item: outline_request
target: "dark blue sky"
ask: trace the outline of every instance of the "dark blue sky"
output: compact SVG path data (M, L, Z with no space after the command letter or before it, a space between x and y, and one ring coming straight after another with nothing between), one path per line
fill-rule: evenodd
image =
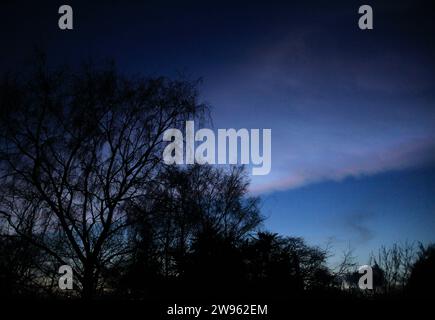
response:
M432 1L304 1L302 5L286 2L186 1L168 2L136 1L131 3L99 1L92 3L69 1L74 10L74 31L62 31L57 28L58 7L65 2L47 2L43 4L11 1L0 5L1 40L2 44L0 70L18 70L29 61L35 46L45 50L50 62L76 64L85 59L102 60L113 57L121 70L128 73L175 76L183 74L191 78L203 77L202 98L212 106L212 115L215 128L272 128L272 173L264 177L253 177L252 192L263 197L263 213L269 217L265 226L277 232L305 237L312 243L324 245L329 241L339 250L349 245L354 248L364 262L370 250L395 241L435 241L435 80L435 11ZM362 31L358 29L358 7L363 4L371 4L374 12L374 30Z

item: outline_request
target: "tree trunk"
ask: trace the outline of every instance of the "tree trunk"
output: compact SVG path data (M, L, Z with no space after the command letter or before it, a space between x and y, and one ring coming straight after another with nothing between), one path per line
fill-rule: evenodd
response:
M81 295L83 300L90 300L94 298L96 291L96 277L94 268L92 264L87 264L89 265L85 265L83 281L82 282L82 291Z

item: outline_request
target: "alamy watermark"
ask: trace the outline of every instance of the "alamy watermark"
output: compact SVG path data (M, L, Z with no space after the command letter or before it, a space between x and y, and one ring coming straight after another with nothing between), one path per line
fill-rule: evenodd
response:
M217 139L214 130L203 128L195 132L195 125L194 121L186 121L185 130L185 137L181 130L173 128L165 131L163 135L163 140L169 142L163 152L163 159L165 164L241 164L252 165L252 175L266 175L270 173L271 169L271 129L247 129L243 128L236 131L236 129L217 129Z
M59 267L58 273L62 275L59 278L58 285L61 290L72 290L73 288L73 270L71 266L67 265L63 265Z
M365 290L367 289L372 290L373 288L373 271L370 265L363 265L358 268L358 273L363 275L359 278L358 285L358 286L361 290Z

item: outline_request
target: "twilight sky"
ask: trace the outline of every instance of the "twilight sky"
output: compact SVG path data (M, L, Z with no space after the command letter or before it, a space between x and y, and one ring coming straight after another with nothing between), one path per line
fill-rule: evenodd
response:
M88 4L80 1L53 2L42 5L11 1L0 6L1 39L2 43L0 70L18 70L30 57L35 46L43 48L53 63L78 63L84 59L114 58L122 72L174 76L183 74L190 78L203 78L202 98L212 106L214 128L272 128L272 172L267 176L257 176L252 178L252 192L263 197L263 213L267 216L266 227L278 233L305 237L310 243L325 246L329 241L338 251L350 245L360 257L361 263L365 263L371 250L394 241L435 241L435 5L429 1L304 1L303 4L261 2L189 1L166 2L138 1L128 4L117 1ZM64 3L70 4L74 11L74 31L60 31L57 26L57 8ZM358 6L370 3L374 12L374 30L362 31L358 28Z

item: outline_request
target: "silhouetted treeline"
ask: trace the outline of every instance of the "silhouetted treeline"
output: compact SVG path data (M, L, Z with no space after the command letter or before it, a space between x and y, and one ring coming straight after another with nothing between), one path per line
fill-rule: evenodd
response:
M0 87L0 293L6 296L82 297L86 299L107 296L139 299L190 296L196 297L213 296L274 297L281 298L302 293L343 294L342 284L345 280L354 289L357 278L355 266L347 255L338 271L327 266L328 251L308 244L301 238L283 236L263 230L259 198L248 195L249 180L242 166L167 166L162 163L163 143L162 134L168 128L182 128L186 120L197 119L206 120L207 106L200 102L196 82L163 78L129 78L122 75L112 66L101 68L86 64L80 71L49 68L42 59L33 73L8 74L3 77ZM372 264L375 271L375 295L395 292L426 296L434 282L434 247L420 247L418 255L406 247L383 248ZM73 268L74 291L61 291L58 287L60 265L69 265Z

